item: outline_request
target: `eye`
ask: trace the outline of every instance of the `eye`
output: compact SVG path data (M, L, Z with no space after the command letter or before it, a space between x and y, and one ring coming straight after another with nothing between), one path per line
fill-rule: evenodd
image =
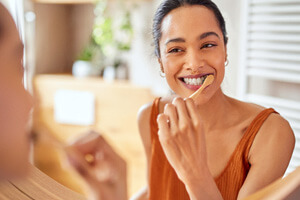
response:
M201 49L206 48L211 48L218 45L210 43L209 43L205 44L201 47Z
M178 48L174 48L170 50L169 49L168 53L176 53L183 52L183 50Z

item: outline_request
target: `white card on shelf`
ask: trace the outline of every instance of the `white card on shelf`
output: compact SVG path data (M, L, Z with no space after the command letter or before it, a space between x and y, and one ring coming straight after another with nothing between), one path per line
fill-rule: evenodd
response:
M93 93L85 91L65 90L61 89L56 91L54 97L54 117L56 122L64 124L79 125L90 125L94 124L95 118L95 98Z

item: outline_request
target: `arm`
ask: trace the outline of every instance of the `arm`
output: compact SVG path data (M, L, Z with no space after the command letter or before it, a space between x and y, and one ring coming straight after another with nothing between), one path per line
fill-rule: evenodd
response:
M148 104L141 107L138 114L138 125L140 134L143 144L147 160L147 177L149 181L149 173L151 150L151 144L150 119L152 104ZM147 185L133 196L131 199L132 200L147 200L148 198L148 185Z
M254 141L249 153L249 160L251 167L247 177L239 193L238 199L242 199L248 196L265 187L277 179L283 176L289 163L294 147L295 142L295 138L292 130L290 127L289 123L280 116L276 114L271 114L265 122L259 131Z
M282 179L280 178L276 181L266 187L251 195L244 199L245 200L252 200L273 199L281 199L290 200L295 199L300 196L300 169L299 167L289 174L284 178Z

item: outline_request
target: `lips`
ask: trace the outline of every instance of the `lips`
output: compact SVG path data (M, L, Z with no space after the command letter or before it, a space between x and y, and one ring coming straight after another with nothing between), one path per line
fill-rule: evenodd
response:
M199 89L204 82L207 76L211 74L200 74L196 75L192 75L181 77L178 79L183 82L186 87L192 90L195 90Z

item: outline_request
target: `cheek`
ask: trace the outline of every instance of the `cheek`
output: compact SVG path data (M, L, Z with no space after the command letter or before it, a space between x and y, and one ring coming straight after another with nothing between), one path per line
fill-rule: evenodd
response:
M224 79L225 73L225 67L224 63L222 59L219 59L215 61L215 66L214 64L216 72L216 78L215 76L217 84L218 85L220 86L222 83Z
M218 74L223 75L224 75L225 71L225 63L223 59L215 59L215 64L214 65L216 69L218 72Z
M209 65L213 67L216 71L218 76L224 76L225 70L225 55L224 51L218 51L212 54L210 54L208 59L209 61Z
M174 62L174 60L168 60L164 62L163 61L163 65L165 76L165 78L170 88L174 91L174 89L176 89L175 85L178 84L176 83L178 79L177 80L176 75L180 72L181 68L181 65L177 63L179 62Z
M173 76L177 74L182 68L182 63L180 63L180 60L175 58L166 58L162 60L162 64L164 71L166 75L166 77L169 76Z

